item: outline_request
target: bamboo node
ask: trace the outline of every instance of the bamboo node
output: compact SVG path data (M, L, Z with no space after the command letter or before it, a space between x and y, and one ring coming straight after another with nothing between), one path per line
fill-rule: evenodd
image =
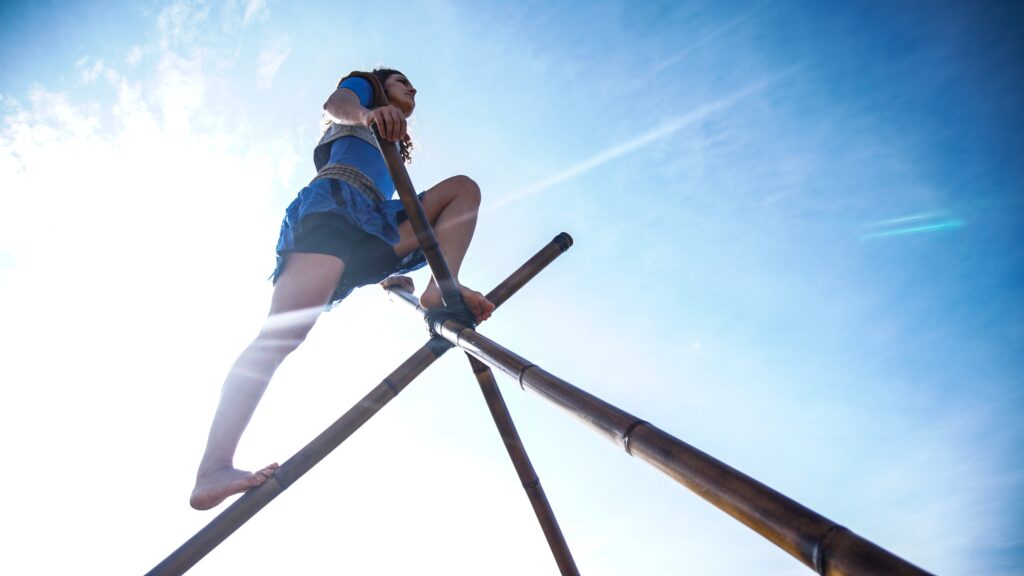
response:
M832 525L816 543L812 552L812 558L813 568L820 574L826 574L827 565L829 558L830 549L834 539L844 532L849 532L846 528L837 524Z
M524 379L526 372L532 368L539 368L539 366L532 364L527 364L519 373L517 380L520 385L521 389L525 391Z
M630 445L630 441L633 433L639 426L648 424L648 422L638 419L627 427L622 436L623 447L628 454L632 456Z

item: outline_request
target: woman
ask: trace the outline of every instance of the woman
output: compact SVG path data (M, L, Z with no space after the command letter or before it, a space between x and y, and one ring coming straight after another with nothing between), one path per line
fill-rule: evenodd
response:
M325 104L325 131L313 154L318 174L287 209L277 248L278 257L271 308L261 332L236 360L225 382L190 502L195 509L211 509L229 496L263 484L277 467L275 463L253 473L234 468L233 459L237 444L273 374L285 357L299 346L323 310L345 298L355 287L380 282L402 284L412 290L411 279L390 277L422 267L425 261L399 200L393 198L394 186L369 125L376 124L383 140L398 142L403 157L408 163L412 147L406 122L415 108L416 90L404 74L392 69L378 69L370 73L355 72L344 78ZM421 195L421 201L455 281L475 229L480 197L478 185L463 175L447 179ZM478 322L487 319L495 307L483 295L460 285L461 295ZM426 309L442 306L441 293L433 278L419 300Z

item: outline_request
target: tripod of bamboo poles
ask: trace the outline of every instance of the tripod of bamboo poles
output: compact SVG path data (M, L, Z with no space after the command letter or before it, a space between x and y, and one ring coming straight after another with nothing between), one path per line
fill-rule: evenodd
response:
M266 482L244 494L193 536L148 572L146 576L166 576L183 574L342 443L453 345L433 334L428 341L386 377L354 406L324 431L280 466ZM534 471L489 368L470 356L470 361L502 438L537 516L562 575L575 575L579 573L539 481ZM442 292L443 310L430 312L420 308L425 315L431 314L436 321L455 319L472 324L472 318L461 299L461 295L445 261L396 148L384 142L382 151L434 278ZM572 237L562 232L486 296L497 308L572 245Z
M151 576L175 575L184 573L345 440L453 345L465 350L500 433L537 516L562 575L579 573L488 366L496 367L548 401L572 413L600 433L620 444L628 454L642 459L765 537L818 573L829 576L890 574L926 576L927 572L648 423L561 379L477 332L421 207L396 147L378 138L384 158L434 277L442 292L443 309L423 310L410 292L393 288L388 290L393 299L409 304L424 317L432 337L345 414L281 466L265 483L246 493L147 574ZM497 308L572 244L570 237L563 232L486 296Z

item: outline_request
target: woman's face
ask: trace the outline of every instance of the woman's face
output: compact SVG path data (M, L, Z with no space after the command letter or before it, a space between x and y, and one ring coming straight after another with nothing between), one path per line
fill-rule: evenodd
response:
M403 74L392 74L386 80L384 86L389 102L396 107L403 111L406 117L410 117L415 107L415 95L417 91Z

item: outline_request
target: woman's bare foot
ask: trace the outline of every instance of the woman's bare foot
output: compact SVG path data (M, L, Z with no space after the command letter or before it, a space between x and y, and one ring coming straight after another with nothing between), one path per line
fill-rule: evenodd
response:
M215 507L228 497L234 494L246 491L262 484L270 477L279 466L275 463L253 473L228 467L215 470L208 473L200 473L190 499L190 505L196 510L205 510Z
M463 286L460 286L461 295L465 304L474 315L478 323L488 319L496 306L492 303L481 293ZM428 309L438 308L444 305L441 296L441 291L432 279L429 285L420 298L420 305Z

